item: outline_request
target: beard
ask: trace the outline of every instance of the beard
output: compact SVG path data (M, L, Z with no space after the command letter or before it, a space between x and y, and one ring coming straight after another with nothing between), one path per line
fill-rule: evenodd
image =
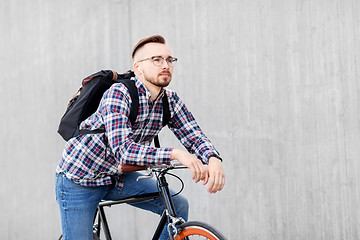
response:
M152 84L158 87L162 87L162 88L166 87L170 84L172 77L170 71L162 71L155 77L150 77L145 74L144 75L145 79Z

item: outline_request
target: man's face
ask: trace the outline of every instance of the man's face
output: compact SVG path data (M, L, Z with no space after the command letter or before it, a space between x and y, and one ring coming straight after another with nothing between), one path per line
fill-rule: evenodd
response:
M136 61L138 71L142 73L144 80L153 85L157 87L165 87L169 85L172 77L173 67L170 67L165 60L159 67L155 65L152 59L147 60L143 61L139 61L141 60L153 57L161 57L165 59L171 56L170 50L165 44L155 43L148 43L138 50L137 56L135 58L135 63Z

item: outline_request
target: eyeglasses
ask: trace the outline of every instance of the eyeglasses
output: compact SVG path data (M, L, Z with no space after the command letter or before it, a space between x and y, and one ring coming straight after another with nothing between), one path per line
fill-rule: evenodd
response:
M160 56L155 56L147 58L137 61L140 62L148 60L151 60L155 66L162 66L164 62L165 61L166 61L169 67L173 67L173 66L177 61L179 59L171 57L165 58L164 58Z

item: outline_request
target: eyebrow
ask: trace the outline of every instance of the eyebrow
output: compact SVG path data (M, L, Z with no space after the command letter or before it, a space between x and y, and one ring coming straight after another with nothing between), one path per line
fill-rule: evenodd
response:
M164 56L165 59L171 58L175 58L173 56L169 56L165 58ZM150 58L157 57L164 57L159 55L157 56L153 56Z

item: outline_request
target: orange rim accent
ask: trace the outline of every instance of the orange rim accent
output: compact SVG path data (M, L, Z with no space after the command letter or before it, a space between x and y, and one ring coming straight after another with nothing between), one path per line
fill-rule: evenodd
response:
M179 233L179 234L175 236L174 240L180 240L188 236L194 235L198 235L206 237L211 240L217 240L217 238L215 238L213 234L209 233L209 232L202 229L196 228L188 228L190 229L185 229Z

